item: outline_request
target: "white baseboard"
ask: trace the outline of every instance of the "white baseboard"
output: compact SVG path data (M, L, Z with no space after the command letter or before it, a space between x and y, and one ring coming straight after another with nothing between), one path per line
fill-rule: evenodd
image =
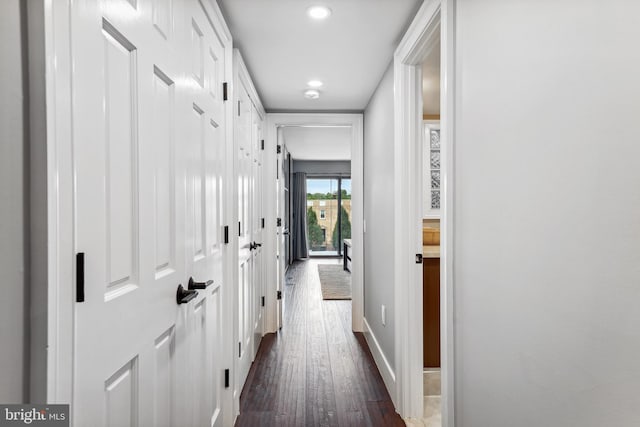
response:
M398 407L396 393L397 389L396 382L396 375L384 354L366 318L363 319L364 327L364 332L365 338L387 389L397 411Z

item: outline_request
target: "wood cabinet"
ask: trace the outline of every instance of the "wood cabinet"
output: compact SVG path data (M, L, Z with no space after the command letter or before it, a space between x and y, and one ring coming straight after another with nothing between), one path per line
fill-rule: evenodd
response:
M440 353L441 355L440 340L440 258L423 258L423 329L424 339L423 337L424 354L423 359L424 367L432 368L441 366Z

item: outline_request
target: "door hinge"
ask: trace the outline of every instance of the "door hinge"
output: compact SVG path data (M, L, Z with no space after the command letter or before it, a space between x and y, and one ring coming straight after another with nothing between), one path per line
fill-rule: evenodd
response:
M229 388L230 384L230 369L225 369L224 372L224 386L225 388Z
M240 358L242 354L241 349L241 342L237 343L239 344L239 354L238 352L239 356L238 357Z
M85 298L84 287L85 277L84 252L76 253L76 302L84 302Z
M422 264L423 262L423 255L421 254L416 254L415 259L416 264Z
M277 293L277 300L281 300L282 298L282 291L278 290Z
M278 227L282 226L282 220L281 218L277 218L277 225Z
M241 230L242 230L241 227L241 223L239 220L238 225L238 236L241 236L242 235Z
M280 154L281 152L281 145L277 145L277 154Z
M239 100L237 105L238 105L237 109L238 107L238 111L237 113L239 117L241 114L241 108L240 110L241 100L240 102Z
M261 140L261 150L264 150L265 148L265 142L264 140L265 139Z
M262 218L261 221L261 228L263 228L264 230L265 226L265 218Z
M261 298L261 306L264 307L265 305L265 298L263 295Z
M223 101L227 101L228 99L228 84L227 82L223 82Z
M227 244L229 243L229 226L224 226L224 243Z

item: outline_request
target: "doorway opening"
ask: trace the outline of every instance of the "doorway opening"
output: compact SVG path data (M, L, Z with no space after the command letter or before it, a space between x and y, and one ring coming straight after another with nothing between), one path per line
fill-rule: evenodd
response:
M282 297L276 301L275 311L276 328L281 328L286 317L285 309L288 285L293 274L288 274L291 265L296 261L313 259L319 274L327 263L336 275L349 275L348 297L337 299L351 299L351 326L353 331L363 332L363 282L363 119L361 114L289 113L274 113L268 115L268 137L276 146L276 184L279 196L274 210L278 225L274 250L276 257L275 293ZM349 257L347 264L345 256Z
M426 54L421 66L422 77L421 84L423 129L422 136L422 220L423 268L422 286L423 292L423 382L424 386L423 397L423 422L430 427L441 427L441 356L440 285L440 243L442 172L442 142L440 133L441 105L440 89L441 83L441 36L439 28L433 35L433 46Z
M307 185L306 203L307 211L307 235L309 246L309 257L325 256L342 257L344 253L344 244L350 245L351 235L351 177L329 177L307 176Z
M408 283L396 290L396 307L402 307L396 327L396 358L402 361L404 367L398 371L401 414L406 418L422 419L424 424L431 426L454 426L453 322L452 301L453 294L452 269L453 244L451 238L453 163L452 159L454 103L454 16L451 12L450 2L437 0L423 4L396 51L394 59L395 81L396 132L394 142L397 192L395 202L404 219L396 224L396 250L395 277L396 283Z

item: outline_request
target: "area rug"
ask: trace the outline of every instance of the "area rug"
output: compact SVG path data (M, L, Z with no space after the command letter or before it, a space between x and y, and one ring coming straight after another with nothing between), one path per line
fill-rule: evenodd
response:
M322 295L324 300L351 300L351 276L349 272L344 270L342 265L318 264L318 271L320 279Z

